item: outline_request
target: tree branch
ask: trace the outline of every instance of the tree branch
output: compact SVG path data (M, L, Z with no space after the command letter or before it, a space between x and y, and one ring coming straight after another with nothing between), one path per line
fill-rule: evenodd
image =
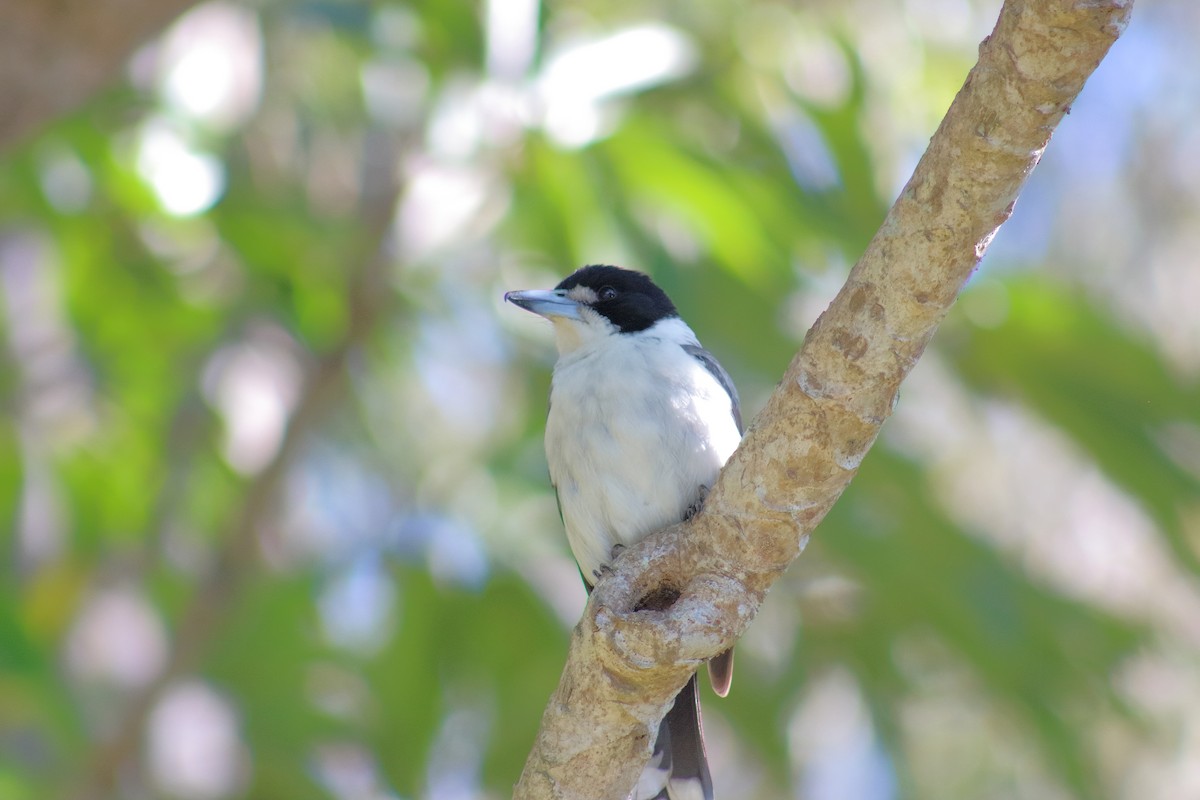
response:
M87 98L112 80L132 53L197 0L57 0L8 0L0 4L0 106L6 110L0 117L0 151L12 147L53 118L80 105Z
M519 800L625 798L650 754L654 734L673 697L697 666L732 645L751 621L768 589L802 550L808 536L847 486L895 404L900 383L917 361L1000 225L1010 216L1019 191L1084 83L1127 24L1133 0L1008 0L992 33L980 46L980 56L911 178L839 294L810 330L801 349L709 495L703 512L690 522L661 531L623 553L612 574L598 584L573 635L568 660L514 795ZM680 591L679 600L665 610L636 610L642 597L665 586Z
M246 489L241 507L235 511L210 569L202 577L178 621L167 663L157 676L128 699L118 723L107 737L97 742L79 783L66 795L76 800L101 800L114 794L121 772L138 753L150 714L166 689L183 676L196 669L234 607L240 591L254 574L259 530L273 511L279 484L298 459L305 444L345 389L347 363L366 341L383 315L386 292L381 290L392 260L386 243L401 188L395 181L395 145L382 134L368 135L360 207L364 233L360 251L347 257L352 271L346 297L348 325L340 340L312 366L277 453Z

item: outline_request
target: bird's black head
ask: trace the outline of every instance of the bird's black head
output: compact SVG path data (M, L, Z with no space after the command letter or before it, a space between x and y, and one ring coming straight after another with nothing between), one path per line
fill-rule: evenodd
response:
M593 265L581 268L559 283L556 289L566 291L568 295L585 303L612 323L622 333L633 333L647 329L662 319L679 316L676 308L664 292L646 274L613 266Z

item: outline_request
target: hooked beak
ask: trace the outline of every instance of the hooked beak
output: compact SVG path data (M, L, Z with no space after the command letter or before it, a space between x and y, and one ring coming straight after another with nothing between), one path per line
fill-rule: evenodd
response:
M505 300L534 313L550 319L557 317L580 320L580 303L567 297L565 290L526 290L507 292L504 296Z

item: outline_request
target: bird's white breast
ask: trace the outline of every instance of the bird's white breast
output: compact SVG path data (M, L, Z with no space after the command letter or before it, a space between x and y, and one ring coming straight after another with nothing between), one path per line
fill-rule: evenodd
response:
M680 319L663 320L642 335L613 335L594 346L581 348L560 359L554 371L546 433L546 449L552 481L557 489L570 546L587 580L594 581L594 572L610 560L613 544L631 544L650 532L679 521L690 504L697 500L701 485L710 487L740 439L727 393L702 364L681 348L682 344L697 344L694 334Z

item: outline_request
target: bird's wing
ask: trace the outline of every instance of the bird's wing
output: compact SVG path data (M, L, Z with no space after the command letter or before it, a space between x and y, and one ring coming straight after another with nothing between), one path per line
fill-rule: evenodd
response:
M565 528L565 519L563 515L562 504L561 498L556 486L551 479L551 485L554 490L557 505L560 518ZM577 568L579 569L580 575L589 596L593 589L593 585L583 571L582 567L577 563Z
M560 518L565 528L565 518L563 512L561 496L552 477L550 482L555 494L556 503ZM590 595L594 585L589 581L582 568L577 562L577 569L578 569L588 595ZM552 403L548 398L548 410Z
M731 403L731 411L740 435L744 432L738 395L734 383L726 371L712 354L699 345L683 345L684 350L697 360L718 382L729 396ZM710 681L716 693L723 698L728 694L732 680L733 664L733 649L731 648L708 662Z
M714 377L730 397L731 409L739 434L743 433L743 425L740 410L740 404L736 388L730 376L713 355L701 346L686 344L682 346L685 351L694 358Z

